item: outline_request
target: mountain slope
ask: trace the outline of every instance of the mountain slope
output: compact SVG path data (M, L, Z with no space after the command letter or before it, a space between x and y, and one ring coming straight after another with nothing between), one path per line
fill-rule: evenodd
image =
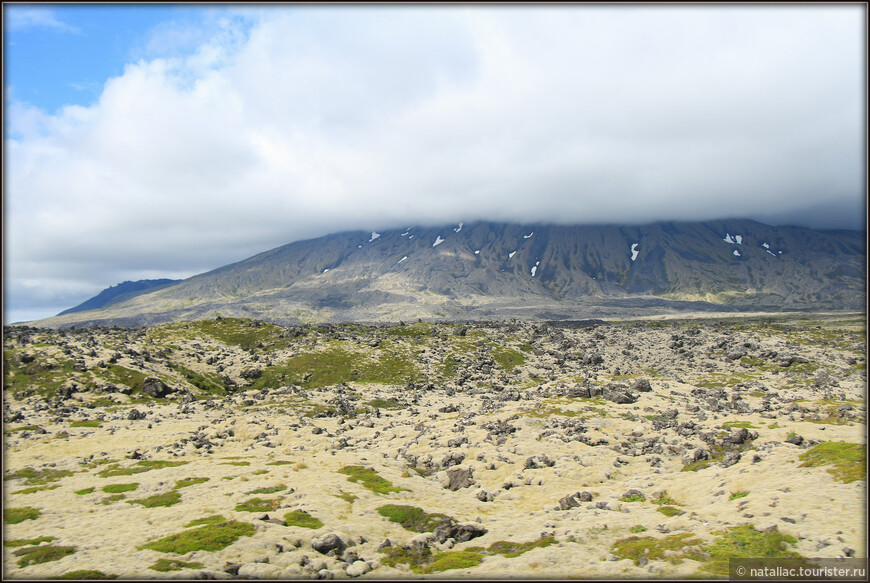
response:
M656 223L642 226L524 225L485 222L437 227L418 227L380 232L347 232L286 245L103 309L44 320L40 324L53 326L86 323L148 324L171 320L221 316L257 317L279 322L314 321L377 321L422 318L468 319L501 317L550 318L598 315L640 315L684 309L863 309L866 295L865 234L851 231L820 231L791 227L774 227L747 220L723 220L694 223Z
M133 282L126 281L106 289L95 296L76 306L60 312L58 315L62 315L101 308L116 304L150 291L155 291L183 280L161 279L150 280L146 279Z

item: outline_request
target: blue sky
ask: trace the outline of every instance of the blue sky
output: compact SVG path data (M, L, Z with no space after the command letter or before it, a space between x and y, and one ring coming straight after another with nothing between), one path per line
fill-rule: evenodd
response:
M51 316L125 280L188 277L296 240L342 231L478 220L572 223L637 223L738 217L823 228L865 228L866 167L866 5L618 5L407 5L29 5L4 3L4 322Z
M150 56L149 40L155 27L165 22L181 19L195 21L202 17L202 10L191 9L181 5L54 5L4 4L5 68L5 85L8 95L52 113L64 105L89 105L98 99L104 83L108 78L122 75L126 64Z

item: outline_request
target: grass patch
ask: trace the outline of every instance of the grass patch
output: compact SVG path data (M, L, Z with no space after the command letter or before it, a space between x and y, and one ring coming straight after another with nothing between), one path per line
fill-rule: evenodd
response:
M269 487L265 487L246 492L246 494L270 494L278 492L286 489L287 488L286 484L281 484Z
M216 551L221 550L232 544L243 536L252 536L255 531L253 526L249 523L234 521L230 521L204 526L165 537L138 547L139 550L148 549L159 552L174 553L182 555L192 551L202 550L207 551Z
M80 490L73 492L77 495L84 495L92 493L95 491L95 487L91 487Z
M73 421L70 423L70 427L86 427L97 428L102 426L101 421L97 420L81 420L79 421Z
M57 539L54 537L49 536L47 537L40 537L32 539L21 539L7 540L3 542L4 546L9 547L19 547L31 545L38 545L44 542L49 542Z
M162 572L176 571L184 569L203 569L203 564L196 562L187 562L176 559L169 559L162 558L148 568L155 571Z
M661 538L649 536L642 537L634 536L618 540L612 547L613 554L624 559L632 559L637 565L640 558L645 557L650 560L664 559L674 564L679 564L685 559L702 560L705 556L703 552L699 547L704 542L698 538L692 538L692 533L680 533Z
M498 541L491 544L485 551L488 554L500 554L508 558L514 558L536 548L544 548L556 543L554 536L545 536L533 541L519 543L506 541Z
M177 490L186 487L206 482L211 479L207 477L197 477L195 478L187 478L178 480L172 490Z
M104 486L102 489L103 492L112 494L116 494L124 492L132 491L137 489L140 483L130 483L128 484L116 484Z
M280 460L276 461L269 462L265 465L281 466L279 465L291 465L295 462L288 460Z
M116 463L112 463L108 467L97 474L101 477L107 477L133 475L153 470L169 467L176 467L190 463L186 461L150 460L142 460L130 467L121 467Z
M632 527L631 526L630 532L634 534L636 534L647 531L648 530L645 526L641 525L636 525Z
M68 555L73 554L76 550L76 546L64 546L45 545L36 547L22 548L15 551L12 554L21 558L17 561L17 565L22 568L31 565L44 563L58 560Z
M29 488L27 488L13 492L11 494L27 494L34 493L40 491L51 490L61 487L58 485L51 486L36 486Z
M280 498L276 500L269 500L256 497L237 504L235 508L236 511L251 512L263 512L272 511L276 505L276 501L280 501Z
M726 532L718 533L719 537L705 549L709 553L710 559L700 570L719 575L726 575L728 571L728 559L733 558L803 558L797 553L787 550L787 546L797 544L797 539L787 534L780 533L776 527L762 531L756 530L752 524L732 528Z
M188 528L198 526L215 524L219 523L226 522L226 520L223 516L219 515L213 515L193 520L186 524L184 528Z
M636 494L636 495L629 496L625 496L620 498L620 501L625 502L643 502L646 500L645 496Z
M754 429L758 429L758 427L747 421L731 421L721 424L725 427L732 428L741 428Z
M105 574L98 570L77 570L73 571L70 571L59 576L47 578L51 580L103 580L116 579L118 575Z
M657 508L657 511L663 514L668 517L672 517L681 514L683 511L680 509L673 506L661 506Z
M51 482L58 481L63 478L73 475L73 472L68 470L60 470L49 468L41 470L35 470L29 467L26 467L18 471L5 477L4 480L19 479L23 478L26 485L43 485Z
M101 502L102 505L108 505L126 498L126 495L122 494L117 494L104 498Z
M358 497L352 494L344 492L341 493L335 496L344 500L350 504L352 504Z
M525 363L526 357L522 352L506 347L498 346L493 348L491 355L494 361L502 367L505 371L509 372L518 366L520 366Z
M410 491L406 489L393 486L392 483L382 478L376 473L374 469L361 466L345 466L338 471L340 473L348 476L348 481L359 483L364 487L378 494L387 494L391 492Z
M135 500L129 500L128 504L139 504L147 508L171 506L181 501L181 494L174 490L172 491L160 494L156 494L146 498Z
M285 526L295 526L303 528L316 529L320 528L324 525L322 521L302 510L298 510L285 514L284 521Z
M732 492L729 497L729 501L731 501L748 496L749 492L747 491L741 490L737 490L739 491Z
M41 513L39 509L29 507L7 508L9 507L3 509L4 517L4 522L7 524L15 524L23 522L25 520L34 520L39 517Z
M390 409L394 409L399 408L402 406L396 398L391 397L387 399L377 398L373 400L366 402L365 404L371 407L377 408Z
M484 555L478 552L470 551L460 551L440 552L436 555L432 555L428 547L424 548L422 552L417 553L401 547L391 547L385 550L387 555L382 561L384 565L395 566L400 563L408 564L412 571L419 574L425 574L450 570L474 567L482 562Z
M250 462L244 461L232 461L230 462L221 462L221 465L244 466L250 466Z
M803 462L799 467L834 466L826 470L837 480L846 483L865 479L866 469L866 445L853 443L833 442L825 442L816 445L799 456Z
M380 506L377 510L379 514L393 522L398 523L408 530L419 533L428 532L432 532L442 520L449 518L445 515L436 513L431 514L424 511L418 507L403 505L394 505L391 504Z

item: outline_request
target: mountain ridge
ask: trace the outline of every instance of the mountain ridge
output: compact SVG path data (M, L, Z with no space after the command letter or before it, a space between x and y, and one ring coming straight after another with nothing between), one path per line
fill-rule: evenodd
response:
M698 222L663 221L644 225L570 225L501 223L485 221L373 231L348 231L284 245L98 310L38 321L49 326L100 324L145 325L170 320L208 318L216 315L253 317L283 323L314 321L396 321L409 318L436 319L538 318L543 313L564 318L695 310L772 309L863 309L866 292L866 241L861 232L768 226L745 218Z

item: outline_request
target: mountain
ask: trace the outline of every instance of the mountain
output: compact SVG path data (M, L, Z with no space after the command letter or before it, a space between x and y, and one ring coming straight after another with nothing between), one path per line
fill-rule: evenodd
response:
M126 281L106 289L97 295L74 307L63 311L57 315L62 315L101 308L116 304L148 292L157 290L182 281L169 279L147 279L133 282Z
M436 227L417 227L379 232L344 232L282 246L230 265L98 309L55 317L33 323L50 327L90 324L132 326L179 320L229 316L259 318L285 324L318 321L396 321L404 319L484 319L497 318L564 319L603 316L640 316L689 310L694 311L864 309L866 294L866 234L855 231L823 231L794 227L775 227L748 220L737 219L702 222L660 222L642 226L517 224L482 222Z

